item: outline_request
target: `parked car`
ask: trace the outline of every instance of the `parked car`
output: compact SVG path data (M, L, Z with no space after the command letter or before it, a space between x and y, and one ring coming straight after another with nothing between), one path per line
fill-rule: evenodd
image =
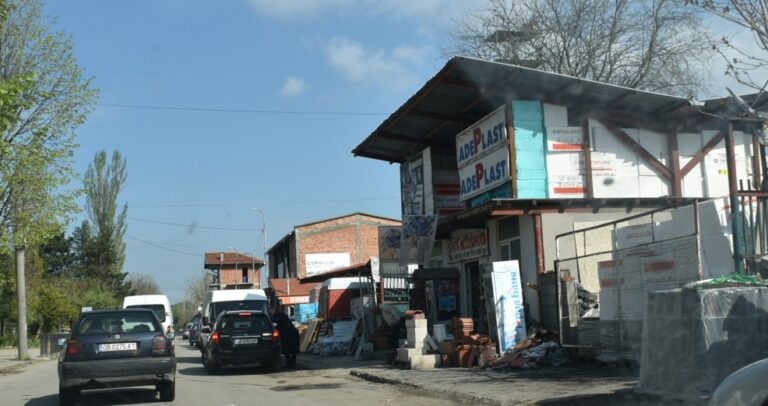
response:
M768 359L764 359L748 365L734 372L727 377L718 385L711 398L709 404L711 406L758 406L768 404L768 387L765 382L765 379L768 374Z
M191 324L191 326L188 332L188 335L189 345L197 347L198 345L198 340L197 338L199 334L200 325L200 321L199 319L195 319Z
M175 397L175 384L176 362L172 341L165 333L162 325L153 311L146 309L124 309L120 310L96 311L83 313L75 323L58 361L59 391L59 404L72 406L81 390L117 387L155 385L162 401L172 401Z
M258 364L266 368L276 368L281 363L281 352L279 332L272 322L268 315L261 311L226 311L219 315L212 327L203 327L202 331L210 335L203 350L203 364L209 374L215 374L222 366L241 366Z
M191 322L190 322L186 324L184 329L182 331L182 339L187 340L189 339L189 331L191 328L193 323Z

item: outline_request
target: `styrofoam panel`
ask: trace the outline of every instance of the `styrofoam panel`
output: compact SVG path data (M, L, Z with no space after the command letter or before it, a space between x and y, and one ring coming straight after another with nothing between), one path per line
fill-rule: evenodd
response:
M639 129L638 134L639 144L664 165L668 166L669 157L668 148L669 143L666 135L659 133L643 129ZM638 162L639 168L639 173L641 176L646 175L658 176L658 172L643 159Z
M701 176L694 176L693 173L689 173L689 175L684 177L682 183L682 192L684 197L688 198L705 197L704 188L704 178ZM697 167L701 167L698 164Z
M543 105L544 123L545 127L563 127L568 126L567 112L567 108L563 106L556 105L544 103Z
M727 167L725 141L723 140L716 145L703 159L703 171L704 173L707 197L716 197L725 196L729 194Z
M671 196L669 182L659 176L639 176L639 187L640 197L654 197Z

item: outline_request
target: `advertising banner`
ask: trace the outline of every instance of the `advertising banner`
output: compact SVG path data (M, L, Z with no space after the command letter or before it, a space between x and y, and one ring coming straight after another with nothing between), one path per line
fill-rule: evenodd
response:
M452 263L464 261L464 260L488 256L489 253L487 231L484 229L470 231L469 232L449 241L449 262Z
M415 158L410 161L403 163L400 168L401 176L402 216L426 214L426 198L424 161L422 154L418 154Z
M413 264L428 266L434 242L437 225L438 215L425 215L423 216L403 216L402 229L400 248L400 265Z
M463 201L501 185L511 179L509 168L509 154L507 148L500 148L486 155L469 165L459 169L459 174L461 185L460 196L460 200Z
M547 146L549 151L580 151L584 149L583 129L580 127L547 127Z
M399 263L400 259L401 230L401 226L379 226L378 231L379 255L379 260L383 263L394 262Z
M508 141L508 137L506 129L506 121L504 111L504 105L498 109L486 116L457 135L456 141L457 151L456 155L458 169L466 166L483 156L507 145Z
M493 262L492 282L500 350L502 354L516 345L519 341L527 336L525 322L522 285L518 260L509 261Z
M306 275L307 277L328 272L332 270L347 267L351 265L349 253L316 253L314 254L306 254L305 258L306 262Z

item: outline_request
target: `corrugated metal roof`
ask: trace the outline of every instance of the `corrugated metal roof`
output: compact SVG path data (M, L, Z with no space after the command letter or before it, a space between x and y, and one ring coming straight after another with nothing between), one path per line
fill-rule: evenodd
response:
M403 162L426 146L455 153L455 136L464 128L505 103L507 99L522 100L536 100L580 109L586 106L603 106L640 115L652 115L671 110L692 108L692 103L686 98L639 90L503 63L464 57L454 57L431 79L360 144L352 152L356 155L393 162Z

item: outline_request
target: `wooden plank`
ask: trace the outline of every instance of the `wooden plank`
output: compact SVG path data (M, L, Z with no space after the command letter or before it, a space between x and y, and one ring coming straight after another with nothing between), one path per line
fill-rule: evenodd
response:
M508 136L508 148L509 168L511 180L512 193L512 197L515 198L518 196L518 189L517 160L515 144L515 137L514 116L512 108L512 101L511 97L506 97L505 115L505 119Z
M313 319L309 321L308 327L303 336L299 348L300 352L306 352L317 337L319 325L323 322L323 319Z
M585 117L582 124L584 151L585 173L585 178L587 194L587 198L591 199L594 198L593 175L591 153L591 130L589 126L589 117Z
M661 175L670 180L673 178L672 171L658 160L649 152L633 139L620 128L608 120L600 119L599 121L615 136L630 149L637 154L657 171Z
M689 161L681 170L682 177L685 177L696 165L700 163L703 159L718 143L724 139L725 135L725 131L721 130Z

